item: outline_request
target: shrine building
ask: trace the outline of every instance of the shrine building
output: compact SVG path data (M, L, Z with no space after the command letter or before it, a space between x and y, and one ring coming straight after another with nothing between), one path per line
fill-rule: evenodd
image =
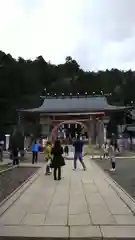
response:
M48 97L44 97L44 100L41 106L37 108L20 110L20 113L24 115L24 117L27 115L34 115L36 119L36 122L40 123L41 127L41 136L48 136L51 140L55 140L57 136L57 129L61 126L65 124L79 124L87 131L89 140L93 144L97 143L102 144L106 139L106 126L109 120L109 114L113 112L118 112L122 111L124 112L132 108L129 106L116 106L108 104L106 97L102 96L58 96L52 97L46 96Z

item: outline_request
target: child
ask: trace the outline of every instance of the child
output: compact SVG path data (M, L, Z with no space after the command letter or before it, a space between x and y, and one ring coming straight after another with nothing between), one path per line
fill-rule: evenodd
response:
M48 175L51 174L51 168L50 167L52 159L52 155L51 154L52 150L52 146L50 142L48 141L46 144L44 151L45 157L44 155L45 159L45 160L47 164L45 164L45 170L44 174Z
M112 142L111 142L108 150L110 159L111 161L112 169L111 167L110 171L115 171L116 169L116 165L115 152L115 148Z

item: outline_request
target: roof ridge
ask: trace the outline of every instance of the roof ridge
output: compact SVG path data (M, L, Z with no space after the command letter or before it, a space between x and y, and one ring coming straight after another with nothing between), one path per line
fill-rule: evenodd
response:
M70 95L72 96L68 95L64 95L62 96L41 96L41 98L48 99L70 99L74 98L78 99L87 98L105 98L106 100L106 96L102 95Z

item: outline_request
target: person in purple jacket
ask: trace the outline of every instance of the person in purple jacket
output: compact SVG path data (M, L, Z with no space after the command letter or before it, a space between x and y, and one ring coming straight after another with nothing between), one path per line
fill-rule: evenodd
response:
M86 168L86 167L84 163L82 154L83 152L83 142L84 141L80 140L80 136L78 134L77 138L73 144L75 150L74 155L74 170L76 170L77 164L77 159L79 159L80 163L81 163L84 170L85 172Z

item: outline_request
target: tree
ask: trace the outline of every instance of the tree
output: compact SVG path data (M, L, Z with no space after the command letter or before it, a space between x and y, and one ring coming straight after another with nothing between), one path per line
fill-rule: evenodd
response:
M0 122L0 134L10 131L11 126L17 124L17 113L16 109L23 108L27 108L38 107L40 104L40 96L45 88L52 94L60 94L63 92L66 94L72 93L75 94L78 92L83 95L86 91L89 94L93 94L94 91L97 94L101 94L101 90L105 93L113 93L109 98L109 103L113 103L113 104L117 101L118 104L126 102L128 105L131 101L135 101L135 77L134 73L130 70L125 72L117 69L113 69L104 71L100 71L96 72L92 71L85 71L81 69L77 61L70 56L67 56L64 63L57 65L50 63L52 62L47 63L43 57L39 56L34 60L29 59L24 59L20 56L16 61L10 54L6 54L0 50L0 111L1 115ZM112 123L109 124L111 125L110 129L112 129ZM114 128L113 131L117 131Z
M67 67L70 74L74 74L78 72L80 67L78 63L76 62L77 61L71 58L73 57L67 56L65 60L66 60L66 67Z

